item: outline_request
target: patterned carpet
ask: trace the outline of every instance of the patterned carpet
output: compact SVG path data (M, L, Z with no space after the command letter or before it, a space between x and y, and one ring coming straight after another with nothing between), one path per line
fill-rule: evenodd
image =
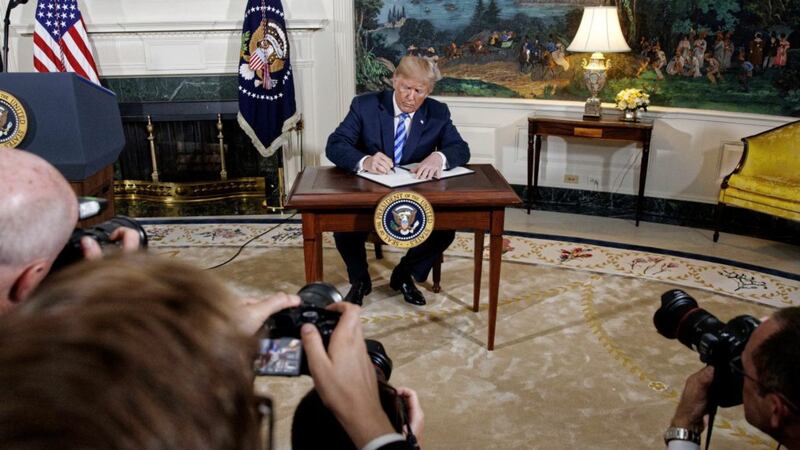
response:
M395 364L391 382L418 390L426 414L425 449L575 449L663 448L661 435L670 419L686 376L702 366L694 352L657 334L651 321L663 292L680 286L697 299L701 306L725 321L741 313L764 317L777 307L800 304L800 276L708 257L590 241L520 233L508 233L502 270L495 351L486 351L488 262L484 266L481 313L472 313L472 233L459 233L443 263L442 292L434 295L427 284L421 285L429 304L421 308L408 305L388 287L389 274L402 253L387 247L384 260L370 259L374 290L365 300L363 320L367 336L382 341ZM282 290L295 293L304 283L301 225L266 221L248 223L165 221L144 221L151 240L151 251L192 262L201 267L212 267L232 257L241 245L260 233L268 232L248 245L236 259L216 270L236 290L251 295ZM276 399L277 449L287 449L293 408L312 383L307 377L295 378L259 378L256 387ZM720 411L715 428L714 447L730 449L775 448L774 442L744 422L740 407ZM329 234L325 236L324 278L346 293L346 274Z

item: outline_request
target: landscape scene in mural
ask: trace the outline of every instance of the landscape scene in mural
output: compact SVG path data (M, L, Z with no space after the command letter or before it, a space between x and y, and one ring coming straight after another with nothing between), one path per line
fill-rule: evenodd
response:
M566 50L580 23L583 7L608 5L605 0L355 0L357 83L359 92L389 88L392 71L403 55L412 54L431 59L441 76L433 95L505 97L585 101L589 94L583 82L582 60L590 55L570 53ZM600 96L604 102L613 102L616 93L625 88L640 88L649 93L652 105L800 116L800 0L618 0L615 5L631 52L605 55L612 61L607 83Z

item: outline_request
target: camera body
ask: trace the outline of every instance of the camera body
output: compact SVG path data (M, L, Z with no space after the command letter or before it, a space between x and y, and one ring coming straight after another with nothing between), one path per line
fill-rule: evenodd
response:
M301 299L301 303L298 307L284 309L270 317L267 322L269 338L280 338L287 337L300 339L300 328L306 323L311 323L317 327L326 347L340 317L339 313L325 309L328 305L343 301L343 297L334 286L326 283L310 283L299 290L298 295Z
M302 303L298 307L285 309L273 315L265 322L261 332L259 356L256 360L255 369L259 375L284 375L293 376L310 374L306 358L300 345L301 327L308 322L317 327L326 350L340 317L339 313L325 309L328 305L343 301L343 297L333 285L318 282L309 284L297 291ZM368 355L376 368L378 377L388 381L392 370L392 362L381 343L376 340L365 340Z
M741 355L752 333L760 324L760 320L748 315L738 316L725 323L700 307L694 299L682 290L675 289L665 292L661 297L661 306L656 312L653 319L655 327L661 335L670 339L676 339L699 354L701 361L714 367L714 379L709 390L710 400L715 404L722 407L736 406L742 403L742 388L743 384Z
M140 248L146 248L148 241L147 235L142 225L132 218L121 216L115 216L110 220L88 228L76 228L73 232L64 248L58 256L53 265L52 272L79 261L84 258L81 242L82 237L87 236L95 240L103 248L116 244L110 240L110 235L117 229L121 227L125 227L133 229L137 231L139 235L139 244Z

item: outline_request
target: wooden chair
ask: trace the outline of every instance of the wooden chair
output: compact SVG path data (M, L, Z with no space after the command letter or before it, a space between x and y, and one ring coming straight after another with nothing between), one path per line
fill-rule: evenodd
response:
M484 241L484 230L474 231L474 268L473 311L479 312L480 294ZM432 279L433 283L432 290L435 294L441 292L441 267L443 260L443 254L434 264L432 270ZM373 243L375 250L376 259L383 259L382 247L383 243L375 232L369 234L367 241Z

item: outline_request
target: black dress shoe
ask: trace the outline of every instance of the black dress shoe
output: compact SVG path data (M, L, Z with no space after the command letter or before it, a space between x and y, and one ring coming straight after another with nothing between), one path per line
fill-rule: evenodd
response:
M395 269L393 272L390 281L390 287L393 289L402 293L405 302L419 306L425 305L426 301L421 291L419 291L415 285L411 276L406 271Z
M371 292L371 282L357 282L352 284L350 289L343 300L361 306L363 303L363 298Z

